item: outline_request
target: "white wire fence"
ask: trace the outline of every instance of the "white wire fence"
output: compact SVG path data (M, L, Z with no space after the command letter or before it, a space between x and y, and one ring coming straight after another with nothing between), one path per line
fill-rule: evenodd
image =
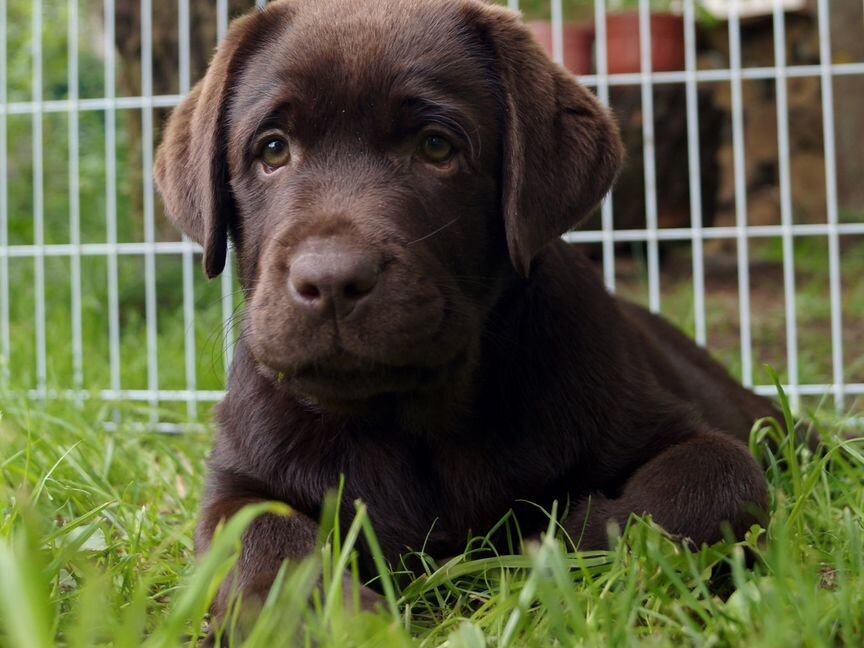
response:
M152 165L161 123L202 71L194 64L223 36L235 7L226 0L203 2L182 0L172 5L170 25L164 25L164 7L149 0L43 0L0 0L0 183L0 390L39 399L139 403L139 408L111 410L110 421L132 420L149 429L175 430L193 420L205 420L208 405L220 399L231 358L236 314L243 304L229 263L219 282L207 283L200 270L200 248L167 225L154 191ZM622 229L615 220L620 196L604 201L596 227L568 233L567 240L595 245L603 278L611 290L622 289L622 277L635 265L644 279L644 302L681 324L710 349L725 343L725 359L745 384L766 395L776 392L761 367L764 346L781 349L766 359L776 368L796 406L802 398L828 399L838 412L853 408L864 388L864 314L852 298L858 279L843 274L864 267L854 256L864 253L864 211L842 210L837 186L838 160L834 87L838 79L864 76L864 60L837 60L832 51L831 12L847 0L814 2L809 15L818 39L818 62L789 63L785 3L775 0L769 15L774 44L772 65L748 65L742 56L743 25L737 0L728 1L724 65L709 67L700 64L702 15L696 0L676 3L683 17L684 61L679 70L654 71L651 21L653 1L638 0L640 68L632 72L609 74L607 33L613 2L583 1L594 35L593 70L580 78L608 104L618 88L638 89L644 225ZM818 79L823 165L824 219L800 223L794 204L790 135L798 126L790 121L789 84L798 79ZM775 222L751 224L747 167L748 128L745 86L749 83L771 84L776 111L778 215ZM701 90L724 86L731 102L724 134L731 142L732 221L725 223L704 222ZM687 224L661 228L663 195L657 184L665 163L656 150L664 131L653 114L657 95L665 87L683 88L680 110L688 195ZM711 277L716 242L724 242L734 261L734 308L717 313ZM761 240L779 248L778 277L765 294L751 289L765 268L752 258ZM551 52L560 63L565 60L564 19L571 4L555 0L548 4L552 27ZM664 246L677 241L686 250L687 271L664 269ZM813 265L812 248L798 249L803 240L817 241L823 288L801 287ZM203 48L196 36L204 13L212 23L212 43ZM164 42L170 43L173 87L165 93ZM734 320L734 340L716 334L717 318ZM645 252L634 263L628 243ZM819 326L810 326L811 310L818 310ZM801 309L807 310L808 325L799 328Z

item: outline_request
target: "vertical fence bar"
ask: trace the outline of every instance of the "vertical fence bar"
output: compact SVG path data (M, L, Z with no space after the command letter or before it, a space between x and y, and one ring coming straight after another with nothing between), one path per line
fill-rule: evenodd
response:
M191 249L186 248L182 253L183 275L183 299L185 366L186 388L191 397L187 400L187 415L192 419L197 418L197 400L195 396L197 387L195 318L194 299L194 261ZM179 60L179 88L181 95L186 95L190 88L190 21L189 0L178 0ZM182 238L184 242L191 242L185 233Z
M796 292L794 236L792 229L793 221L791 191L790 155L786 69L785 15L781 0L774 0L773 9L773 18L777 123L778 135L778 153L781 205L781 216L785 305L786 343L788 381L792 407L797 409L800 397L799 390Z
M78 111L79 85L78 33L79 27L78 0L68 0L68 77L70 108L68 118L69 140L69 212L70 242L75 251L70 257L71 271L71 309L72 331L73 387L77 392L83 385L82 300L80 238L80 180L79 157L79 115ZM82 403L79 396L78 405Z
M753 385L751 313L750 304L749 258L747 221L747 202L745 166L741 55L740 36L740 24L738 0L731 0L729 21L730 81L731 89L736 223L739 296L739 310L742 372L742 383L749 388Z
M223 369L226 382L229 374L234 352L234 302L233 279L233 254L230 244L225 267L221 280L222 296L221 294L223 333L222 347L223 355Z
M6 29L0 29L0 105L3 109L0 113L0 249L5 251L8 247L8 155L7 132L7 51ZM8 385L11 376L9 367L11 346L10 339L9 274L8 256L3 253L0 257L0 357L0 387ZM0 0L0 23L7 26L8 22L7 0Z
M229 245L225 268L221 280L221 290L223 337L222 343L223 361L223 368L226 384L230 371L231 364L233 360L234 346L234 303L233 280L233 255L231 246Z
M833 85L833 77L831 71L831 33L829 9L827 0L818 0L818 22L820 49L821 84L825 165L829 256L829 276L830 292L833 386L835 405L838 414L845 409L845 392L841 276L839 239L837 230L838 220L838 207Z
M648 242L649 306L651 311L656 313L660 311L660 294L659 249L657 234L658 225L657 208L654 119L651 30L651 14L649 0L639 0L639 35L640 41L643 147L644 173L646 208L646 224L648 232Z
M33 5L31 50L33 59L32 92L34 107L32 118L33 178L33 208L34 242L36 249L34 256L35 308L36 366L37 392L43 396L46 390L47 370L45 288L44 183L43 136L43 101L42 20L42 12L43 8L41 0L36 0Z
M141 77L142 95L146 102L142 110L142 144L144 231L145 243L152 245L155 241L155 218L153 172L153 118L152 12L151 0L141 0ZM151 249L144 254L145 268L145 295L148 390L153 394L150 400L150 419L153 424L159 423L156 409L158 402L155 395L158 389L158 351L155 253Z
M229 16L228 13L228 4L227 0L217 0L217 41L220 43L227 30Z
M117 391L121 390L120 355L119 280L117 245L117 163L116 140L116 67L115 44L115 0L104 0L105 31L104 36L104 75L105 95L109 102L105 114L106 203L106 241L110 250L106 257L109 313L108 331L109 339L110 373L111 389Z
M701 184L701 171L698 102L698 89L695 75L697 66L696 53L696 19L694 5L694 0L685 0L684 7L687 132L690 205L692 234L692 263L694 306L695 337L698 344L705 346L707 339L705 301L705 282L704 251L702 233L703 222Z
M513 10L519 10L519 0L508 0L508 8L509 8Z
M595 49L597 88L598 99L605 105L609 107L610 99L608 71L607 44L607 12L605 0L595 0ZM608 290L615 291L615 250L613 234L614 229L613 216L613 194L611 189L602 203L601 212L603 272L604 282Z
M562 0L551 0L552 38L553 59L556 63L563 64L564 60L563 41L563 13Z
M221 292L223 336L222 344L223 358L223 368L226 385L229 376L234 350L234 294L233 271L233 248L229 245L225 268L221 278ZM217 11L217 37L220 44L227 30L229 14L227 0L218 0Z

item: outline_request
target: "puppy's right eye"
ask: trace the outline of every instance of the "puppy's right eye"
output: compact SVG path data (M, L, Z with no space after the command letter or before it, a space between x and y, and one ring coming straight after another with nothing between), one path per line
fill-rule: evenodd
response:
M271 173L281 167L286 165L290 160L290 150L288 144L283 139L277 138L271 138L265 142L261 151L260 157L266 173Z

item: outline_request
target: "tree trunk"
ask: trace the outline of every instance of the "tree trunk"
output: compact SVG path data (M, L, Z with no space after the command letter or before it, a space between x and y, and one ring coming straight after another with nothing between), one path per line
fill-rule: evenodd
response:
M179 7L177 2L152 1L151 23L152 27L152 90L154 95L182 94L186 89L180 87L180 66ZM115 4L115 41L118 57L118 96L140 96L142 92L142 78L141 55L142 41L141 0L126 0ZM216 45L218 24L215 0L189 0L189 76L190 86L203 76ZM131 205L130 216L136 220L137 235L141 237L143 226L143 179L140 165L133 163L125 179L128 184ZM129 159L137 161L142 159L142 121L140 111L130 110L125 112ZM229 0L229 17L233 18L253 8L255 0ZM155 141L159 142L161 129L170 111L157 108L153 118ZM176 232L159 213L157 219L158 238L176 238Z
M845 75L834 78L836 139L839 201L841 208L864 214L864 155L861 150L864 139L864 78L860 75ZM861 35L864 28L864 2L851 0L830 2L832 43L832 59L834 63L864 62L864 40Z

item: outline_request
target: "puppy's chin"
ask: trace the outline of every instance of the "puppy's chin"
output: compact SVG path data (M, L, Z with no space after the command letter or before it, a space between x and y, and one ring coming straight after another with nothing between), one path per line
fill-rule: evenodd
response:
M344 414L367 414L401 401L412 400L418 398L425 399L434 394L446 391L453 384L462 384L469 365L467 352L460 352L450 361L439 366L394 366L342 355L325 358L294 368L282 368L266 363L259 363L259 370L268 378L302 402L321 410Z

